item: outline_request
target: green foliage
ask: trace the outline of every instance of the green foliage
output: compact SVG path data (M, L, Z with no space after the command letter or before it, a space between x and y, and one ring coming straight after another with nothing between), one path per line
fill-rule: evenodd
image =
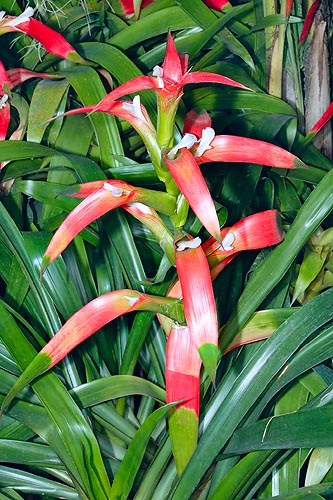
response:
M190 66L197 71L212 71L243 83L254 92L211 85L188 85L177 116L176 141L180 138L185 114L191 108L204 108L210 113L216 133L246 136L274 143L295 153L309 169L282 170L248 164L215 163L201 166L217 208L220 222L229 225L250 214L273 208L280 210L285 238L276 248L241 253L214 282L220 329L220 355L215 387L206 373L202 373L199 442L187 467L179 478L171 449L165 401L165 335L151 312L140 312L116 319L69 354L60 364L25 388L0 420L0 499L45 498L86 499L183 500L332 499L333 478L332 433L333 336L332 247L332 165L329 155L304 138L308 130L303 118L309 96L303 82L313 31L302 48L297 45L308 2L295 1L288 21L283 14L286 2L262 1L233 2L220 12L208 8L201 0L158 0L141 10L139 18L123 16L119 1L71 2L31 2L41 20L64 35L88 64L76 64L48 54L26 36L9 33L0 37L1 59L7 70L16 66L53 75L53 79L30 79L11 91L11 119L7 140L0 141L1 183L0 226L0 392L1 402L27 365L70 316L90 300L110 291L127 288L164 296L176 273L153 235L138 221L118 209L88 226L40 278L41 259L53 233L79 201L66 195L66 189L78 183L115 178L144 188L163 189L140 137L123 121L105 113L65 116L49 123L50 118L67 110L97 103L111 88L151 71L163 61L168 31L173 33L178 52L188 53ZM156 126L155 93L146 90L140 98ZM193 236L208 236L191 211L184 228ZM1 7L14 16L21 12L22 2L3 1ZM234 349L221 356L231 343ZM135 2L137 14L141 3Z

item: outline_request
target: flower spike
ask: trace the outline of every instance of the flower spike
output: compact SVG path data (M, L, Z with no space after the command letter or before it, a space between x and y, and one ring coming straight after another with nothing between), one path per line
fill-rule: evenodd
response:
M245 86L229 78L218 74L206 72L189 72L187 68L187 56L178 54L171 34L169 34L168 39L166 54L162 67L155 67L153 76L138 76L119 86L104 97L94 108L88 111L99 111L110 112L110 106L119 98L145 90L155 90L162 99L166 99L170 102L178 101L182 94L184 85L188 84L205 83L215 83L233 86L241 89L250 90Z
M209 266L205 255L200 243L200 238L193 240L182 240L176 243L175 259L183 297L184 311L187 324L190 329L192 341L198 350L206 371L214 383L215 377L218 349L218 328L216 308Z

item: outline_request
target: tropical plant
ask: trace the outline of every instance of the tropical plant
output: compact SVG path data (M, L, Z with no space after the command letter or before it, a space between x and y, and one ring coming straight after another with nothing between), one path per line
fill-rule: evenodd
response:
M2 0L0 16L0 163L1 167L0 242L1 251L0 348L1 413L0 432L0 498L31 498L173 500L332 498L333 440L329 431L332 420L332 304L333 294L332 211L333 207L330 120L329 30L322 30L329 21L330 6L324 2L273 1L247 2L170 0L81 3L57 0L27 4ZM316 111L310 102L315 88L312 75L315 66L322 68Z

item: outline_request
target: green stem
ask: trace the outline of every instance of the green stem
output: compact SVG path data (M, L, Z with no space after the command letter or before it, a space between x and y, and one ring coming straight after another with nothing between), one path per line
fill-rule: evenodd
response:
M168 193L162 191L158 191L141 188L140 191L140 201L145 204L157 211L166 215L172 216L176 211L176 197Z

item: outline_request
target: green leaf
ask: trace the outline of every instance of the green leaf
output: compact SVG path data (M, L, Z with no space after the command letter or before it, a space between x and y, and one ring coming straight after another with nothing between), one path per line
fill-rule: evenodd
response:
M114 480L109 498L109 500L126 500L130 492L136 475L142 460L151 434L158 423L174 405L170 404L160 408L151 414L142 425L134 437L119 468Z
M73 389L74 394L79 400L82 406L86 408L100 403L106 401L130 395L141 394L155 399L160 402L165 402L165 391L149 381L135 376L127 375L115 375L113 376L99 379L80 386Z
M145 40L161 34L165 34L169 31L175 31L193 26L193 22L189 16L179 6L173 6L168 8L162 9L146 17L142 17L141 19L125 29L121 31L109 39L108 43L112 44L122 50L125 50Z
M11 463L33 465L41 467L53 467L61 465L61 462L54 451L48 446L40 444L28 442L18 441L11 439L0 439L0 450L1 462L6 463Z
M305 484L307 486L314 485L319 483L323 481L326 475L331 468L333 464L333 447L326 447L321 448L317 448L312 451L306 473Z
M40 81L36 86L30 103L28 124L27 133L27 138L28 142L34 142L38 143L42 141L43 136L49 124L45 121L53 117L68 88L68 83L64 78L63 80L57 81L48 80Z
M46 495L50 495L55 498L63 498L67 500L79 500L80 497L74 489L70 487L44 477L21 470L0 465L0 486L8 488L13 488L24 493L30 493Z
M323 407L308 410L300 409L299 411L264 419L250 425L243 427L236 431L225 449L223 453L233 453L242 454L257 450L287 449L296 448L328 447L333 446L333 438L330 438L328 430L333 423L333 408ZM313 422L317 423L313 427Z
M274 496L274 497L265 498L265 500L322 500L324 499L329 500L332 495L333 491L333 483L322 483L322 484L300 488L289 493Z

